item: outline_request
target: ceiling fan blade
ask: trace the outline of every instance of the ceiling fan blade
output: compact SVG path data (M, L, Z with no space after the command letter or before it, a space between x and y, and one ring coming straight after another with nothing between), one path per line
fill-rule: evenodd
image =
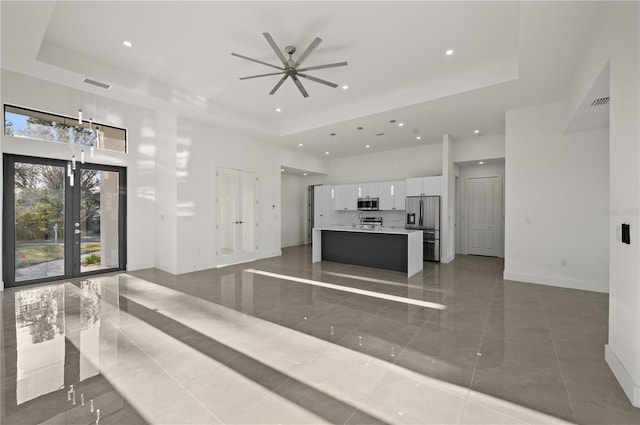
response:
M234 56L258 63L274 68L284 71L284 69L278 66L274 65L255 59L244 56L239 54L234 53L230 53Z
M279 75L284 73L284 71L280 71L280 72L269 73L257 75L249 76L245 77L241 77L238 79L243 80L244 80L262 77L268 76Z
M269 95L273 95L280 87L282 85L289 75L290 74L285 74L278 82L274 87L269 93Z
M322 69L335 67L346 66L349 64L346 61L344 62L335 63L331 64L314 66L298 69L299 72L302 72L310 70Z
M298 71L297 75L304 78L329 86L334 88L338 87L338 85L334 83L321 79L305 74L299 73Z
M286 67L287 63L286 59L271 36L270 34L265 32L263 35L266 39L278 57L285 67Z
M322 41L323 40L318 37L316 37L310 44L307 48L298 58L295 63L293 67L296 68L302 63L312 50L316 48Z
M303 96L305 98L309 96L309 95L300 81L297 77L296 75L292 75L292 80L293 78L294 82Z

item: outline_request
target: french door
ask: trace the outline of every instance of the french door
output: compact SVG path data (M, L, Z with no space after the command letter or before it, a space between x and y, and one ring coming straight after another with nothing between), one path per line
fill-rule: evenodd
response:
M4 155L3 248L3 278L7 287L43 282L98 273L126 269L125 239L126 231L125 215L126 207L126 173L124 168L90 164L81 164L79 160L74 167L66 161L10 155Z
M217 186L218 219L217 227L218 239L217 254L219 258L218 265L225 265L237 263L254 259L257 248L257 229L258 225L256 219L257 195L257 175L253 172L222 167L218 167L216 171Z

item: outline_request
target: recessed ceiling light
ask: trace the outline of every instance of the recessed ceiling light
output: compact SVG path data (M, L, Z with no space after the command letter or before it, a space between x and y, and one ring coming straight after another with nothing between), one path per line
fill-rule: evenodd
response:
M364 146L366 147L364 148L370 148L370 145L368 144Z
M123 45L127 47L132 47L132 43L129 41L123 41Z
M445 52L447 56L449 56L453 55L454 51L451 49L449 49Z
M404 126L404 123L401 122L397 125L401 127Z
M307 176L307 173L303 173L303 176Z
M421 136L416 136L417 141L418 140L421 140Z
M479 164L482 165L485 163L483 161L479 161Z
M297 145L301 147L304 145L301 143L300 143Z
M480 132L480 130L474 130L474 134L479 134Z
M281 168L281 172L284 172L286 170L283 168Z
M281 108L276 108L276 112L281 112Z
M347 85L343 85L342 88L344 90L348 90L349 88L349 86Z
M330 153L331 152L327 151L326 150L325 155L329 155Z

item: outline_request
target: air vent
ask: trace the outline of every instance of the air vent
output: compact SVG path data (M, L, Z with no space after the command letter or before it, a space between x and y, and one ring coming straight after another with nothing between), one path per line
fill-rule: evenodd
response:
M593 107L601 106L606 105L609 103L610 99L610 97L604 97L600 98L594 99L590 106Z
M99 87L103 89L108 90L111 86L105 83L99 82L91 79L86 78L84 79L84 83L85 83Z

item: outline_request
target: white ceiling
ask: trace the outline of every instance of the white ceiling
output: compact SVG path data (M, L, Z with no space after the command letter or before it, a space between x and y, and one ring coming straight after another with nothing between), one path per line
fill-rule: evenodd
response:
M2 67L130 102L175 110L181 114L223 125L323 157L335 157L439 142L445 133L456 139L471 138L476 128L484 135L504 134L504 112L508 109L562 99L600 7L600 2L368 1L315 2L119 1L54 2L2 1ZM274 96L267 95L280 76L240 81L238 77L270 72L274 69L230 55L234 52L276 65L280 63L261 33L269 32L281 48L293 44L301 53L316 35L324 40L305 61L306 67L348 60L349 66L307 72L316 77L349 86L349 90L335 89L302 79L310 97L304 99L289 79ZM107 93L81 83L85 76L114 86ZM404 127L391 127L390 119L405 123ZM133 42L131 49L123 46L124 39ZM454 55L445 55L446 49L454 49Z

